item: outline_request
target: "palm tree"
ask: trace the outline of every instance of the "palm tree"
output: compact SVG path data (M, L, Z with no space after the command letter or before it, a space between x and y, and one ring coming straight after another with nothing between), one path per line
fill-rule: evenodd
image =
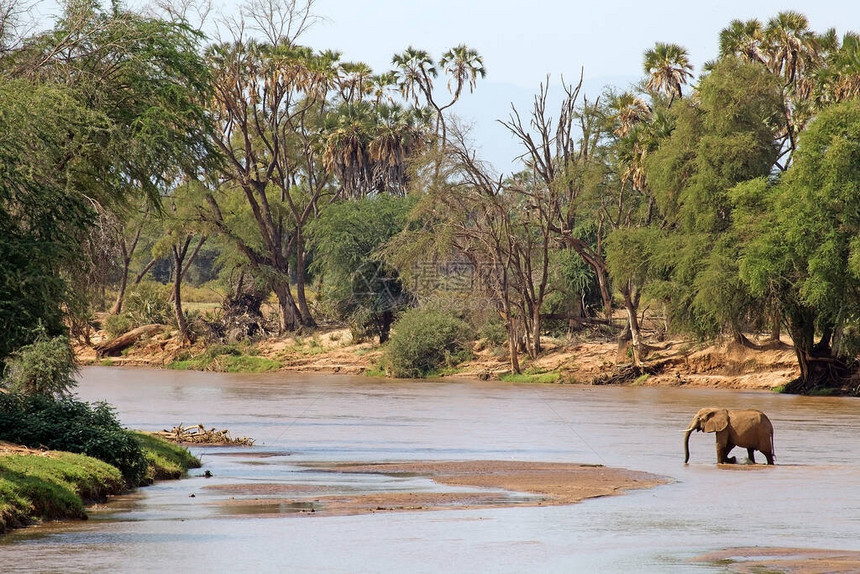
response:
M408 181L406 165L407 160L426 145L432 124L433 112L426 108L414 108L407 110L396 104L379 106L376 129L372 139L368 146L368 153L374 165L374 177L377 187L398 195L404 195Z
M438 74L435 64L429 54L425 51L416 49L410 46L403 53L395 55L392 59L397 79L397 83L403 95L407 100L411 100L415 105L419 105L419 94L423 95L428 101L432 100L433 80Z
M344 62L340 64L339 77L339 90L341 98L347 103L351 103L364 97L372 92L374 88L372 69L367 65L363 63Z
M857 33L849 32L844 36L842 41L828 56L827 63L820 76L820 82L823 94L822 98L824 104L831 102L837 102L860 96L860 37Z
M664 92L670 96L670 107L675 98L682 98L682 87L692 76L692 67L686 50L677 44L664 43L658 42L653 49L646 51L644 57L644 70L649 77L646 85L646 89L656 92Z
M651 110L645 101L630 92L625 92L621 94L613 97L609 103L609 107L612 113L611 119L615 127L614 132L616 136L623 137L627 135L635 125L648 120L651 114Z
M322 136L324 165L328 172L338 177L341 186L340 193L349 197L356 197L364 195L370 182L371 163L367 148L375 123L370 105L362 101L354 103L345 103L326 118Z
M719 37L719 50L720 56L736 55L742 57L751 62L765 63L765 56L763 52L764 30L761 22L755 18L745 22L738 19L730 21L729 26L721 31Z
M371 77L371 94L373 95L376 105L380 105L385 99L389 103L393 103L393 99L390 93L391 89L398 85L397 79L398 79L397 73L393 71L389 71Z
M486 74L481 57L476 51L464 45L460 45L447 51L440 60L440 64L449 77L448 88L453 97L448 103L440 104L433 97L433 79L439 75L432 59L427 52L410 47L404 52L393 57L392 62L396 67L395 72L398 85L404 97L419 106L419 94L423 95L427 105L436 112L436 131L439 138L438 143L444 148L448 136L443 112L458 100L464 86L467 82L471 91L474 89L478 75L483 78Z
M438 62L445 72L449 76L448 89L453 96L452 102L445 107L452 105L460 96L463 86L468 82L470 94L475 89L477 77L485 78L486 73L482 59L476 50L468 48L466 45L462 44L447 51Z
M807 75L813 72L820 63L820 53L819 38L810 30L807 18L802 14L792 11L786 11L780 13L769 21L764 33L764 37L768 58L768 65L772 72L783 77L787 86L793 88L797 93L802 87Z

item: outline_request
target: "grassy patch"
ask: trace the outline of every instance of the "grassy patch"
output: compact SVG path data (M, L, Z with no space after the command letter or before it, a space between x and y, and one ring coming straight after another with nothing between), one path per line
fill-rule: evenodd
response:
M193 370L227 372L244 372L257 373L277 370L282 366L280 362L263 357L253 355L253 349L244 350L237 345L214 345L198 356L179 358L169 364L168 368L179 370Z
M555 372L544 372L542 373L529 373L513 374L515 373L503 374L500 376L500 380L504 382L519 383L557 383L560 377L560 374Z
M122 474L116 467L88 456L59 451L44 453L14 453L0 456L0 533L36 520L86 519L84 503L105 500L107 496L123 492L128 486ZM146 433L129 431L140 443L149 464L148 476L150 480L180 478L191 468L200 467L200 461L185 448Z
M383 366L376 365L368 368L364 371L364 375L369 377L384 378L387 376L385 370Z
M108 464L84 455L53 451L50 455L32 454L12 454L0 456L0 532L24 524L33 519L85 519L84 502L102 500L108 495L120 493L126 488L126 482L118 469Z
M199 460L190 453L187 448L171 443L159 437L143 432L131 431L141 444L149 466L148 476L151 480L174 479L180 478L191 468L198 468L202 465Z
M645 384L645 382L650 378L650 374L645 373L639 376L633 381L632 386L637 386Z

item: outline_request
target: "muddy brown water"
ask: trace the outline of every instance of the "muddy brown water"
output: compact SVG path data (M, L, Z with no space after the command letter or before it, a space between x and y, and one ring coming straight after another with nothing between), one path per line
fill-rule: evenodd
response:
M253 448L192 448L205 464L188 479L159 483L92 510L87 522L44 525L17 531L0 539L0 572L132 572L177 571L242 572L720 572L722 566L694 561L697 556L732 547L777 547L860 550L860 400L804 397L710 389L591 387L464 381L396 381L344 376L285 374L245 375L92 367L83 369L77 395L85 401L109 400L126 426L150 431L199 422L257 439ZM489 459L587 463L634 469L671 477L671 484L568 506L379 513L350 516L313 516L302 502L260 501L265 495L314 489L326 493L443 491L447 488L420 476L338 475L306 467L303 463ZM683 464L682 432L693 413L707 404L762 409L775 426L776 467L716 467L713 435L692 434L690 465Z

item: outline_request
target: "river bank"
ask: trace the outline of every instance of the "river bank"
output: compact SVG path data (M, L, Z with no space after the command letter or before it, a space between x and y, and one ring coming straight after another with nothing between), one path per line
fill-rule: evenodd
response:
M75 348L76 358L83 365L139 366L232 372L288 371L292 372L385 375L380 363L384 347L371 342L353 342L348 329L320 329L303 336L275 337L249 343L226 345L182 345L176 332L163 331L141 339L117 356L103 357L96 352L96 346L108 338L103 332L95 333L89 345L78 344ZM652 373L625 382L629 384L708 387L753 390L776 390L797 377L799 372L793 348L789 341L769 342L751 335L748 346L732 342L708 344L679 339L662 341L651 346L646 365ZM615 340L604 338L562 340L547 337L543 341L544 352L535 359L521 358L523 375L511 375L505 350L482 340L474 343L471 359L444 371L440 376L470 379L498 379L514 382L571 383L576 384L607 384L629 361L626 349Z
M67 452L35 449L0 441L0 534L12 529L47 520L87 520L86 507L107 501L109 497L129 491L120 469L92 457ZM181 478L190 468L200 467L200 461L183 448L175 446L164 440L144 433L136 433L146 456L149 467L147 476L150 481Z

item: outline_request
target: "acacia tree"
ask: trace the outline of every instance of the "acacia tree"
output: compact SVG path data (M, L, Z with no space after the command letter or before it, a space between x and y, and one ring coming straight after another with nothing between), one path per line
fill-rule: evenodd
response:
M321 196L329 191L329 176L323 168L322 154L315 142L320 123L328 105L327 94L333 81L337 55L330 53L315 54L310 49L285 43L273 44L238 38L234 43L211 46L207 58L215 74L212 112L216 122L215 143L224 155L222 193L240 193L252 213L258 234L256 241L244 236L244 230L231 229L215 194L208 194L208 219L222 235L234 242L256 271L266 277L279 302L282 332L315 325L305 295L305 247L304 227L314 214ZM290 288L291 257L295 257L296 298Z
M338 318L346 320L350 325L355 340L368 336L378 336L380 343L387 342L391 326L398 314L412 302L396 270L383 259L380 252L384 243L403 230L409 210L414 202L409 198L380 194L351 201L342 201L326 209L310 226L310 237L315 255L312 268L325 282L324 298L332 303Z
M96 134L110 125L106 117L88 110L63 86L39 85L23 80L0 80L0 362L18 348L33 342L38 334L33 330L41 325L43 332L52 337L63 333L64 306L74 300L65 275L81 264L80 234L92 222L92 213L80 190L70 193L67 179L74 181L73 173L65 173L61 166L79 159L78 149L83 140L92 143L85 130L75 133L78 139L70 139L68 126L86 126Z
M652 287L667 304L675 324L704 336L714 336L726 329L736 341L745 342L742 332L751 312L758 315L765 302L753 300L737 279L737 251L740 239L732 235L733 212L728 190L741 182L769 174L779 151L776 135L781 128L781 103L780 86L774 77L759 64L746 62L736 57L722 59L701 82L694 98L687 98L672 108L675 119L675 128L646 162L648 183L668 232L660 258L663 275Z
M783 310L783 320L792 339L801 373L789 390L808 393L818 387L841 386L850 372L848 363L860 348L857 332L860 313L860 199L856 174L860 168L860 102L848 101L823 110L801 135L795 163L778 184L772 185L765 179L752 181L735 189L733 193L739 229L745 240L740 259L740 276L756 294L778 297Z
M201 37L180 22L167 22L118 7L104 12L93 2L71 2L52 29L10 46L8 34L3 40L6 51L0 58L0 84L20 90L20 96L2 98L9 106L7 120L15 119L19 97L31 100L29 126L23 130L13 122L2 130L7 143L21 136L15 156L2 161L5 170L15 163L30 174L23 180L17 168L3 179L12 187L4 206L32 233L50 230L50 239L26 268L59 256L44 267L43 291L52 291L55 300L43 310L47 329L58 330L55 306L61 304L61 312L77 308L65 286L70 277L78 276L86 267L80 248L97 210L116 210L126 199L147 196L157 207L159 191L180 171L194 172L208 152L204 136L209 125L199 102L208 78L197 48ZM28 223L20 209L38 195L43 199L29 207L39 222ZM43 201L56 203L46 211L36 206ZM41 96L50 94L52 105ZM9 332L20 335L16 327Z
M542 308L550 289L550 252L557 236L551 231L546 209L538 208L530 196L536 196L534 187L543 184L537 179L529 179L529 174L522 174L508 181L494 174L491 168L474 155L461 129L450 130L444 158L428 158L437 166L438 174L427 174L427 181L422 183L425 190L412 214L413 224L394 239L387 249L390 258L407 279L415 264L428 263L432 266L439 261L467 262L468 274L475 288L487 296L505 323L512 372L520 372L519 353L524 350L533 359L541 352ZM416 277L416 283L426 278Z

